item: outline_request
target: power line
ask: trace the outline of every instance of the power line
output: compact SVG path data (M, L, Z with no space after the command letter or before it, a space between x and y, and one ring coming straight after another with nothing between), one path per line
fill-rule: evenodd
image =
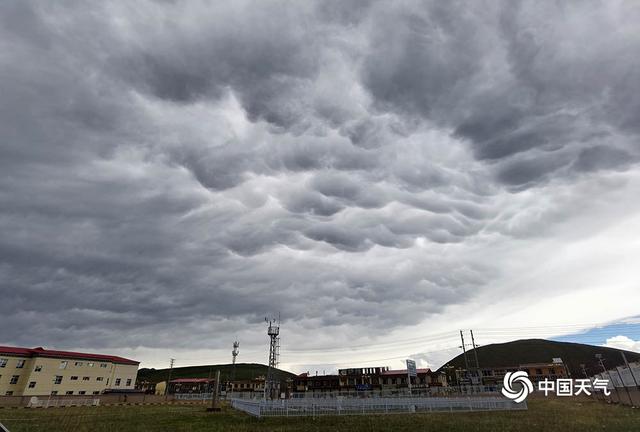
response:
M406 355L401 356L391 357L368 360L357 361L356 363L361 364L378 362L390 360L406 359ZM419 353L420 355L438 353L448 351L456 350L459 348L456 346L451 346L451 347ZM331 366L350 364L349 362L327 363L323 362L319 362L319 364Z
M407 344L415 342L435 342L439 340L457 339L455 332L447 332L438 334L399 340L388 342L375 344L351 345L347 347L331 348L320 348L298 349L290 349L285 351L288 353L294 353L298 352L305 353L310 353L318 351L321 352L348 351L352 351L359 348L367 348L379 346L391 346Z
M583 343L601 343L611 337L623 335L633 339L640 338L640 328L632 323L599 322L595 323L544 325L523 327L493 328L475 328L476 335L492 339L509 339L525 337L532 338L538 337L547 339L554 338L574 338ZM418 350L425 344L448 344L457 339L456 332L448 331L433 334L393 340L388 342L372 342L364 344L339 347L288 349L283 351L287 356L296 357L307 355L339 355L347 353L379 353L392 350L403 351ZM199 359L182 359L189 361L196 361L211 362L211 357ZM244 354L249 356L263 352L261 351L248 351ZM403 357L386 357L378 360L404 358ZM342 363L326 363L322 364L344 364ZM611 328L611 326L619 326L619 328Z

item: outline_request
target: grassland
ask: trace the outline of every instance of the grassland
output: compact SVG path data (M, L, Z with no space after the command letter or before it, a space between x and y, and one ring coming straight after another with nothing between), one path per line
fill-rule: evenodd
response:
M640 410L620 406L608 405L589 400L561 399L534 399L529 402L529 410L516 412L437 413L431 414L399 414L384 416L354 416L307 418L278 418L256 419L225 407L222 413L207 413L202 406L129 406L66 408L53 408L45 410L9 409L0 410L0 421L13 432L59 431L64 432L140 431L151 432L169 431L174 432L223 431L228 432L265 431L350 431L354 432L395 431L500 432L505 431L580 432L595 431L635 432L640 431Z

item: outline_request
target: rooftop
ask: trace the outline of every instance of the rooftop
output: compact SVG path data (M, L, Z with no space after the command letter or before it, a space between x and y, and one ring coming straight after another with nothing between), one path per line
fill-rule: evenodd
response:
M405 375L408 373L406 369L402 369L400 370L388 370L381 373L381 375ZM427 373L431 373L431 370L428 368L416 368L416 373L420 374Z
M5 346L0 346L0 354L25 357L39 357L58 358L84 360L90 360L107 362L130 365L138 365L140 362L117 356L97 354L66 351L54 350L49 350L42 347L32 348L13 347Z

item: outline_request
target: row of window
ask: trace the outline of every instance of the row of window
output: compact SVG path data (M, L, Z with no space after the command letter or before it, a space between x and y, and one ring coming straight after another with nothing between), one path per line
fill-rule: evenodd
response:
M88 393L85 391L78 391L77 395L85 395ZM74 393L74 391L66 391L65 394L68 395L73 395ZM53 396L58 395L58 391L52 391L51 394ZM92 393L93 395L97 395L100 394L100 391L93 391Z
M245 384L241 383L237 385L237 388L244 389L257 389L264 388L264 384ZM235 388L236 386L234 383L233 387Z
M60 364L59 369L65 369L68 367L69 363L68 361L61 361ZM81 361L77 361L73 363L75 367L82 367L85 363ZM89 367L94 367L96 363L92 362L86 362L86 366ZM101 368L107 368L109 364L105 363L100 363L99 366Z
M0 368L4 368L6 367L8 363L8 359L4 358L0 358ZM17 361L16 368L23 368L25 364L26 361L22 359Z
M92 362L87 362L77 361L73 363L75 367L81 367L86 364L87 367L94 367L96 363ZM19 369L24 367L27 360L21 359L17 361L16 366ZM8 359L4 358L0 358L0 368L5 368L8 363ZM61 361L58 369L66 369L69 365L69 361ZM37 365L34 370L34 371L38 372L42 370L42 365ZM108 368L108 363L100 363L99 366L101 368Z
M14 385L18 383L20 375L12 375L11 379L9 384ZM62 384L63 376L56 375L54 380L54 384ZM121 379L118 377L115 381L115 386L121 386ZM127 379L125 384L127 387L131 385L133 379ZM35 380L29 383L29 388L34 388L36 384ZM80 378L77 376L71 376L69 379L72 381L76 381ZM105 377L96 377L96 381L103 381ZM90 377L86 376L81 379L84 381L89 381ZM107 382L108 385L108 379Z
M339 384L342 386L346 385L371 384L375 385L380 384L385 384L389 385L398 384L407 384L407 377L389 378L380 377L379 379L367 379L349 378L341 383ZM416 377L411 381L416 384L427 384L431 381L426 377L424 378ZM310 387L322 387L318 382L312 382L307 385ZM328 381L323 381L322 385L326 386L330 386L332 384Z
M487 377L494 376L502 376L509 372L515 372L519 369L510 368L512 369L496 369L492 370L490 369L486 369L482 371L483 376ZM539 368L535 368L535 372L530 372L531 370L530 368L529 371L532 375L545 375L543 369ZM551 367L547 369L549 375L556 375L556 369ZM473 370L472 372L473 377L478 375Z
M361 368L339 369L339 375L377 375L383 372L388 370L388 367L373 367L369 368Z

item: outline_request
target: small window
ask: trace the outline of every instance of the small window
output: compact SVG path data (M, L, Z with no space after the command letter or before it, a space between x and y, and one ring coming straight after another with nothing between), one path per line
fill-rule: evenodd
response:
M17 365L16 363L16 368L23 368L25 364L25 360L18 360Z
M75 366L77 367L81 367L83 364L83 362L75 362Z
M61 376L55 376L54 383L55 384L61 384L63 377Z
M121 380L122 379L118 378L115 381L115 386L120 386Z
M66 361L61 361L59 367L59 369L66 369L68 365L68 362Z
M98 377L97 376L96 381L103 381L103 377Z
M94 367L94 363L92 362L90 362L86 364L88 365L86 366L90 367Z
M7 396L11 396L13 395L13 391L6 391L5 395Z
M90 379L90 377L88 376L84 376L83 379L83 381L89 381Z
M81 395L85 395L86 393L86 391L79 391L78 394Z
M131 385L132 380L131 379L127 379L126 381L126 385L127 387Z
M36 382L34 381L30 381L32 382L29 382L28 388L35 388L36 384Z
M66 391L66 393L64 394L68 395L72 395L75 393L72 391Z
M71 375L70 380L75 381L79 380L78 379L78 376L72 376Z
M92 395L93 393L93 395L97 395L101 393L98 391L93 391Z
M58 393L58 391L51 391L50 395L51 394L53 396L57 395Z
M10 384L17 384L19 379L19 375L14 375L11 377Z
M108 365L105 363L101 363L100 366L102 368L107 368Z
M43 367L41 366L43 365L36 365L34 369L34 372L41 372Z
M8 360L4 358L0 358L0 368L5 368L8 362Z

